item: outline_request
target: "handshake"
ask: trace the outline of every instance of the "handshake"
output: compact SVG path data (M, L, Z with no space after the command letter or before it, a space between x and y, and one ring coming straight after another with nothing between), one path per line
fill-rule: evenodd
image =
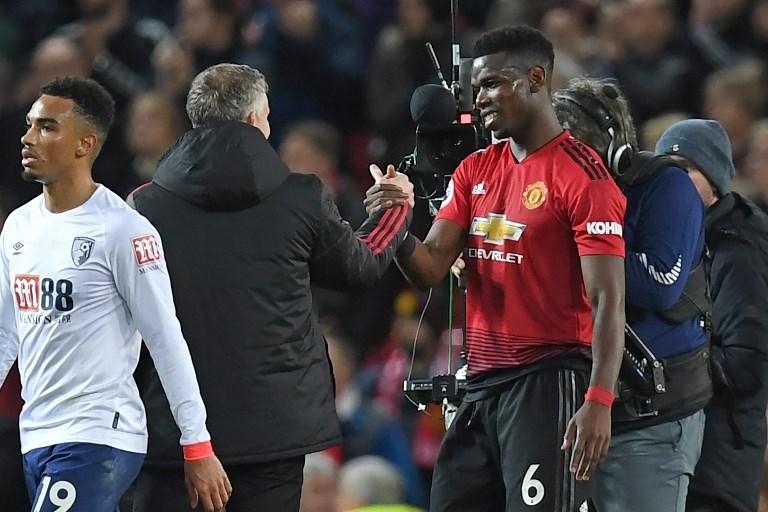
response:
M388 165L386 174L375 164L370 164L369 169L371 174L374 179L374 185L368 189L364 202L366 210L369 215L382 209L387 209L408 202L412 209L415 203L414 198L414 186L405 174L397 172L393 164Z

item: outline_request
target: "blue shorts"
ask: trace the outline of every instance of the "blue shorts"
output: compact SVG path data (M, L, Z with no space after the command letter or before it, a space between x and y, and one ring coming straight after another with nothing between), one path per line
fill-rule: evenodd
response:
M32 505L32 512L118 512L120 499L137 476L143 464L144 454L122 451L109 446L85 443L66 443L32 450L23 456L23 462L26 484Z

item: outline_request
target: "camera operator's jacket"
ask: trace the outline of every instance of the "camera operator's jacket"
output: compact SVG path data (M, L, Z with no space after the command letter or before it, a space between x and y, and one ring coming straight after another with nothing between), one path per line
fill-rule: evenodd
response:
M152 182L136 190L130 199L137 210L151 221L161 235L178 316L189 347L208 414L207 424L217 456L226 464L252 463L284 459L320 450L340 442L340 431L335 412L333 380L325 342L312 309L310 282L340 289L356 289L374 284L388 266L407 229L411 212L407 205L375 213L355 232L340 218L331 195L316 176L290 173L258 129L241 122L220 122L192 130L180 138L162 158ZM149 437L148 465L174 465L183 463L178 434L157 375L148 357L143 357L135 376L147 409Z
M677 303L685 288L689 273L702 261L704 250L704 207L695 187L683 170L673 165L662 165L657 171L645 179L622 188L628 199L624 234L627 248L625 262L627 322L656 356L669 362L699 353L706 345L706 334L697 315L680 322L670 322L661 315ZM683 405L659 412L660 415L627 422L618 421L622 409L614 407L614 432L626 431L683 418L702 409L711 396L711 382L705 360L696 366L706 377L700 391L688 397L680 397ZM670 375L671 365L667 365L668 392L663 396L668 396L687 387L687 378ZM656 158L646 153L635 156L633 166L653 165Z
M766 446L766 402L768 398L768 217L753 203L735 193L729 193L708 209L706 219L706 237L710 255L709 275L713 305L713 326L712 357L714 365L715 396L706 411L706 423L701 457L690 486L698 494L719 498L736 512L756 512L763 473L763 459ZM739 449L738 434L743 436L743 447Z

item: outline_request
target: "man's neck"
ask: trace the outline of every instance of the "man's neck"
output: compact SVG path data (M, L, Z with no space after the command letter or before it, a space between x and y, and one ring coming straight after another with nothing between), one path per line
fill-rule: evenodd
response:
M544 109L540 114L534 117L522 136L512 138L511 143L511 148L514 155L519 162L527 157L559 135L563 130L554 113L551 109Z
M68 177L64 177L51 184L44 184L43 191L46 208L52 213L62 213L80 206L86 202L93 194L98 187L91 177L90 172L86 175L73 175Z

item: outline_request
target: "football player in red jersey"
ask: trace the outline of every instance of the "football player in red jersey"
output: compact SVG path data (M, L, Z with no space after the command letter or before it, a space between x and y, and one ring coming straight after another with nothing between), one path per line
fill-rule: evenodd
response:
M443 441L434 472L430 511L575 511L586 499L586 482L608 450L611 427L611 405L623 347L624 305L624 241L621 233L626 201L595 152L562 130L551 106L551 76L554 56L551 43L536 29L521 26L501 28L484 34L476 44L472 80L478 92L476 103L484 124L501 141L466 158L454 172L443 206L423 243L410 234L401 247L396 260L404 274L418 287L429 288L440 283L461 251L466 248L468 372L468 391ZM402 202L384 180L369 191L366 203L370 210Z

